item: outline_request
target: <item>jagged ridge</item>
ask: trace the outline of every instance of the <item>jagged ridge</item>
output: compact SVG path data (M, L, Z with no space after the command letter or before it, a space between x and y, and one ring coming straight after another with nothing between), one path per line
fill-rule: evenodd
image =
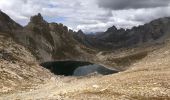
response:
M76 39L82 43L89 47L94 47L101 50L113 50L127 47L131 47L144 45L148 45L156 43L161 43L163 39L164 41L166 36L167 39L169 37L170 27L170 18L166 17L167 18L162 18L154 20L149 23L136 27L131 28L133 29L126 29L128 30L122 29L118 29L114 26L110 27L107 31L99 33L100 34L90 35L77 35ZM88 40L88 42L85 41Z

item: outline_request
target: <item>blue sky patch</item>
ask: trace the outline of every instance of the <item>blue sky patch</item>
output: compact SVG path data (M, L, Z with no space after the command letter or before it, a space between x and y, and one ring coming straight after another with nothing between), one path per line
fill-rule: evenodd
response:
M50 17L46 16L44 17L46 21L47 20L49 22L64 23L66 21L66 17Z

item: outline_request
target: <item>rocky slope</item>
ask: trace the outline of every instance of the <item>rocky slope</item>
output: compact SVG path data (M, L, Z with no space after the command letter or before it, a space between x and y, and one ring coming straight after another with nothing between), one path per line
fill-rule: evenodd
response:
M31 54L29 50L13 41L13 39L2 35L0 35L0 95L5 94L3 93L8 93L20 90L25 90L29 89L35 85L41 83L43 83L49 79L52 75L51 73L39 66L35 57Z

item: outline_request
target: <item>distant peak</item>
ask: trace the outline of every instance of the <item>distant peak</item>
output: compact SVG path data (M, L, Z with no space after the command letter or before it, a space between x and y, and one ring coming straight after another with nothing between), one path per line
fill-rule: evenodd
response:
M84 34L85 33L81 30L77 30L79 31L76 33L80 34Z
M112 27L108 28L109 29L105 32L111 32L119 30L116 28L117 27L113 25Z

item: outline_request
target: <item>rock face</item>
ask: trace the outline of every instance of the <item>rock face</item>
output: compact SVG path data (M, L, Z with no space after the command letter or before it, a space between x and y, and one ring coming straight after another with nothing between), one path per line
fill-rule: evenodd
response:
M131 29L126 29L128 30L122 29L118 29L114 26L110 27L107 31L102 33L96 34L92 36L86 35L88 36L83 36L90 41L87 46L91 45L92 46L101 50L111 50L118 49L124 47L131 47L143 45L148 44L146 45L152 44L158 42L163 42L161 41L165 39L163 38L169 37L170 27L170 18L166 17L168 18L161 18L153 21L144 25L138 26L139 27L134 27ZM80 38L76 39L81 42L83 41L80 36Z

